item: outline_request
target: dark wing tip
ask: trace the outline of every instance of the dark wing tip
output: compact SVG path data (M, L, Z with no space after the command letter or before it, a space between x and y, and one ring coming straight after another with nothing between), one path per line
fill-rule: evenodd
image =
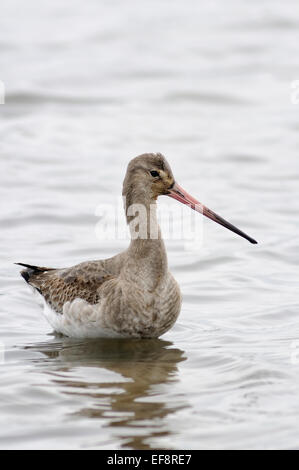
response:
M15 265L19 265L25 267L29 269L35 270L37 271L41 269L41 268L38 267L33 265L22 263L21 263L17 262L19 263L14 263Z
M30 275L28 271L29 270L24 270L20 272L21 275L27 283L29 283Z
M22 266L35 272L41 272L39 273L46 271L52 271L56 269L54 268L44 267L32 265L24 263L14 263L14 264Z
M30 278L34 273L38 272L38 268L36 266L32 266L27 264L21 263L14 263L14 264L25 267L27 269L22 270L20 273L21 275L28 284L30 280Z
M27 283L30 283L30 278L34 275L39 273L43 273L45 271L49 269L49 270L52 268L45 268L32 265L23 263L13 263L15 264L27 268L20 272L21 275Z

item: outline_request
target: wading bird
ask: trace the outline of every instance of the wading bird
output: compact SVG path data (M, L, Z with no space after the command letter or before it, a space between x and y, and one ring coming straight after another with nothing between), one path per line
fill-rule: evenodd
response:
M109 259L83 262L73 267L57 269L17 263L25 267L21 274L28 284L43 297L45 315L54 330L67 336L81 338L107 337L129 337L146 338L159 337L173 326L180 312L181 306L181 295L179 285L169 271L166 252L156 214L156 203L158 196L166 195L192 208L251 242L255 245L256 241L203 205L191 196L176 183L171 169L163 154L141 154L129 163L123 186L123 192L127 221L129 225L134 219L134 207L144 207L143 219L138 222L143 229L136 232L136 224L131 232L131 242L127 250Z

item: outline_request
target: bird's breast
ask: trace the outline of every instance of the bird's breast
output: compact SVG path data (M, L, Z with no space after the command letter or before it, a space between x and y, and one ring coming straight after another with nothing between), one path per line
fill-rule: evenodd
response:
M152 290L144 290L137 284L124 282L116 283L115 288L108 291L106 296L102 302L102 313L105 326L123 334L126 336L141 337L156 337L160 336L173 326L179 314L181 306L181 296L179 286L173 277L170 273Z

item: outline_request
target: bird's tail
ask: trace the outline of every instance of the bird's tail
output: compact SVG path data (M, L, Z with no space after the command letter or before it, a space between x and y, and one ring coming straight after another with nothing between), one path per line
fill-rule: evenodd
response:
M53 268L41 267L27 264L23 263L14 263L14 264L22 266L26 268L26 269L21 271L20 273L27 283L29 283L31 276L36 274L41 273L45 271L53 270Z

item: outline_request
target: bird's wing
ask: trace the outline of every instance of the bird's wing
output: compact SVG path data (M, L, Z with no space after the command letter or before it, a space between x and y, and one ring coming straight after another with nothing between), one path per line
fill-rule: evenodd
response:
M44 298L47 303L58 313L63 313L63 305L67 302L79 298L86 300L89 304L96 304L100 301L98 290L101 285L108 280L115 278L117 274L117 263L108 263L109 259L104 261L90 261L79 264L70 268L61 269L57 269L27 265L18 263L27 268L20 273L26 281L26 282L36 289Z

